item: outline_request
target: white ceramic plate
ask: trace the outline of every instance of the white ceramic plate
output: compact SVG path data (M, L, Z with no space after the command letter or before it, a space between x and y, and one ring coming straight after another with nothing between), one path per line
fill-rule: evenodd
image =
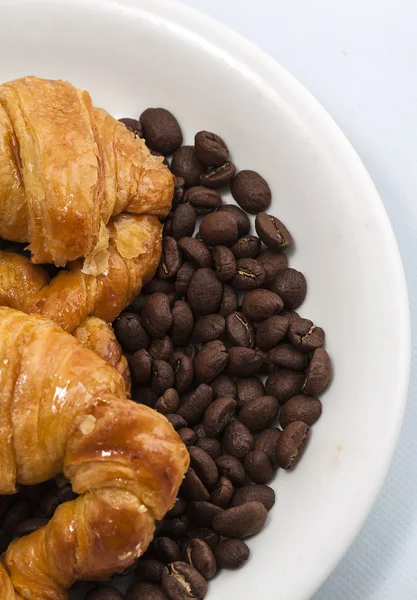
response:
M67 79L91 92L97 105L102 105L117 116L136 116L147 106L165 106L178 115L189 143L194 133L202 128L219 132L226 139L240 168L254 168L265 176L273 188L273 212L288 225L297 243L290 262L308 276L309 294L301 312L326 329L328 347L335 365L335 378L328 392L323 396L324 414L314 429L306 455L293 474L280 472L274 484L278 500L262 533L250 541L251 559L241 572L225 572L210 585L210 598L307 600L329 574L357 534L374 501L389 466L403 415L409 370L409 323L406 289L397 247L380 199L357 155L332 120L303 87L266 55L224 27L170 0L58 0L0 0L0 81L30 74Z

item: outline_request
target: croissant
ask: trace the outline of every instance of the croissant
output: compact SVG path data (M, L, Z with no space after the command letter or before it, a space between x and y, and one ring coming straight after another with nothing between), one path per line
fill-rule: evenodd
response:
M155 519L161 519L173 504L189 461L187 450L165 417L144 406L125 399L123 379L118 372L92 351L81 346L74 337L64 332L50 320L3 307L0 311L0 372L2 384L0 395L0 494L14 494L18 484L34 485L62 473L70 480L78 498L59 506L48 525L11 543L0 566L0 587L3 600L67 600L67 590L76 580L104 578L125 568L145 551L153 535Z
M89 256L100 242L100 233L112 217L123 212L164 216L169 212L173 194L173 176L162 163L162 158L151 155L143 140L136 137L103 109L93 107L90 95L63 81L50 81L30 76L0 85L0 237L17 242L30 242L33 263L53 263L59 267L80 257Z

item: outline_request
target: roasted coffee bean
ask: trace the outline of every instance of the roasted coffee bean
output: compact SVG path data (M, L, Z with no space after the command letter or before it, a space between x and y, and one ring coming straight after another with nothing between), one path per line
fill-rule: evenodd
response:
M308 433L309 429L308 425L300 421L294 421L287 426L283 431L277 443L277 457L280 468L288 469L296 465L301 457L304 448L308 437Z
M118 578L122 578L127 577L133 574L136 570L139 559L137 559L122 571L120 571L115 574Z
M253 323L241 312L235 311L227 316L225 325L227 337L233 345L242 347L253 348L255 345L256 332Z
M248 560L250 553L249 547L241 540L235 539L225 539L215 549L214 553L217 563L220 568L233 569L238 569Z
M258 256L257 259L263 265L265 272L265 283L268 283L272 281L278 272L288 267L288 259L285 253L281 252L277 253L265 248Z
M290 344L283 343L270 350L268 356L272 363L283 369L290 369L296 371L303 371L307 368L308 362L308 356Z
M249 292L244 296L242 304L242 310L245 315L254 321L262 321L267 319L276 313L279 313L283 307L283 302L279 295L265 289L256 289Z
M162 583L164 589L172 600L185 600L192 599L201 600L207 595L207 584L203 576L192 566L184 562L177 561L168 565L165 569L163 574Z
M194 317L190 306L183 300L178 300L174 305L172 309L172 326L171 337L174 345L178 346L182 346L187 344L191 336L194 325Z
M229 424L225 430L223 440L223 444L226 454L233 456L239 460L244 460L245 456L254 448L254 437L246 426L238 420L234 420Z
M181 415L177 414L167 414L166 417L176 431L177 431L182 428L187 426L187 422Z
M266 453L270 461L273 468L276 469L278 468L278 464L276 451L277 445L278 440L281 434L281 432L278 428L275 427L266 429L259 434L255 441L254 450L260 450Z
M60 503L62 503L74 500L77 496L77 494L73 492L72 487L70 483L61 486L58 490L58 496Z
M277 294L278 294L283 301L286 308L292 310L298 308L304 300L306 295L307 289L306 279L302 273L292 268L287 268L278 272L271 282L270 285L270 289Z
M158 395L150 388L146 387L141 387L133 390L133 393L132 397L135 402L154 408L155 405L158 399Z
M240 206L247 212L252 214L256 214L267 209L270 205L271 201L271 191L268 184L263 177L256 172L251 170L242 170L235 177L231 185L231 190L233 197Z
M180 517L172 519L165 519L162 523L160 534L164 536L176 539L183 537L187 533L189 526L189 521L186 515L181 515Z
M147 300L142 309L142 318L143 326L149 334L155 338L162 338L168 331L171 327L173 319L168 297L166 294L158 292L151 295Z
M163 394L157 401L155 405L155 410L160 413L166 415L171 413L175 413L179 406L179 396L177 390L173 388L168 388Z
M128 351L133 352L149 346L149 338L141 323L141 319L137 314L125 312L120 315L114 322L113 325L116 336L121 345Z
M168 294L168 298L171 311L175 303L176 302L179 300L178 294L177 294L174 292Z
M237 376L252 375L259 371L259 369L262 363L262 356L255 350L250 348L233 346L235 347L230 348L228 352L229 356L228 367L228 373Z
M13 503L5 515L3 523L3 528L6 533L10 534L14 533L19 525L30 518L31 518L33 511L33 507L27 500L21 499ZM59 503L57 491L53 493L54 503L55 506L53 511L46 516L51 517ZM43 502L43 508L49 508L49 506L52 502L52 494L51 492L48 504L47 502Z
M277 399L273 396L260 396L245 404L239 413L239 420L252 432L258 432L269 427L274 422L278 415L279 409L279 404Z
M221 206L222 203L222 199L220 195L216 190L201 186L196 186L188 189L185 195L185 201L188 201L193 207L197 213L203 215L212 212Z
M196 445L204 450L215 461L222 453L222 447L220 441L216 439L212 438L201 438L197 440Z
M264 485L253 484L255 485L249 485L239 489L232 501L232 507L255 501L263 504L268 511L272 508L275 503L275 492L271 487Z
M181 553L178 545L175 541L170 538L162 536L153 539L150 547L150 551L152 555L158 560L165 563L173 562L177 560L181 560Z
M225 476L221 476L210 496L210 502L223 508L228 506L232 499L234 491L233 485L229 479Z
M258 533L264 527L267 517L267 511L262 503L258 502L249 502L226 510L217 515L213 520L213 530L220 535L227 537L242 539Z
M236 272L231 281L232 286L237 290L246 291L252 290L262 286L265 278L265 272L262 265L257 260L249 258L244 258L236 260Z
M302 373L287 369L279 369L279 370L271 374L267 379L265 383L265 388L267 395L275 396L282 405L284 403L290 398L300 393L304 382L304 375Z
M163 360L171 364L174 349L172 340L169 336L165 336L160 340L155 340L150 346L148 350L149 354L153 360Z
M315 326L313 322L307 319L299 318L291 323L288 330L288 339L294 346L304 352L311 352L320 347L324 344L325 334L322 328Z
M265 394L265 390L263 384L259 378L255 377L245 377L237 379L236 383L237 397L237 401L240 408L244 406L251 401Z
M210 169L205 173L201 175L199 180L201 185L205 186L212 189L216 189L226 185L231 182L235 175L236 171L236 167L231 161L227 161L220 166Z
M231 279L236 272L236 261L234 256L230 249L225 246L219 245L213 248L212 252L215 268L216 273L218 278L222 281L227 281Z
M139 120L138 120L131 118L122 118L118 120L125 125L127 129L128 129L138 137L141 138L145 137L144 136L143 127Z
M108 586L98 586L89 591L85 597L85 600L123 600L124 597L120 591L115 588Z
M186 473L183 480L180 491L183 496L189 501L208 501L210 497L210 494L206 487L198 476L192 468L189 468Z
M176 177L175 179L174 194L172 205L174 211L183 200L184 196L184 193L185 181L183 177Z
M231 285L225 283L223 286L223 292L219 309L219 314L225 318L233 311L237 310L238 304L238 297L236 292Z
M171 219L165 223L170 223L169 234L178 241L183 237L192 236L196 225L196 214L194 209L188 202L184 202L177 207L173 213Z
M143 582L135 581L131 585L128 589L125 596L125 600L169 600L168 596L162 588L155 584Z
M176 413L186 420L185 427L187 423L191 425L197 423L204 413L205 411L212 401L213 395L212 389L204 383L202 383L186 397L179 409Z
M230 397L235 399L237 393L235 384L233 378L225 374L221 374L212 381L211 381L210 385L213 391L213 398L216 399L220 397Z
M171 279L175 277L183 262L181 249L180 249L176 240L169 236L164 236L162 242L162 255L160 264L158 268L157 275L162 279Z
M162 574L165 567L164 563L158 560L154 559L148 559L142 558L138 563L136 571L136 576L141 580L154 583L159 583L162 579Z
M312 396L301 394L289 399L282 408L280 415L280 423L282 428L285 429L291 422L300 421L306 424L310 427L320 418L322 411L322 406L320 400Z
M151 375L152 363L152 359L150 355L147 350L141 349L136 352L130 357L129 362L129 366L132 377L135 382L139 384L143 384L147 383L150 379Z
M213 552L208 544L201 539L195 538L187 544L185 552L185 560L192 566L199 571L202 576L207 580L211 578L216 574L217 566Z
M187 300L194 313L202 315L208 314L216 312L220 304L222 297L222 284L211 269L207 268L200 268L192 276L187 289Z
M306 378L303 387L303 392L306 394L311 394L316 395L323 391L329 382L332 374L332 367L329 355L326 350L322 348L318 348L314 352L312 357L306 374Z
M197 357L199 350L195 344L189 344L183 348L182 352L188 356L193 360Z
M175 289L176 293L185 297L189 283L197 268L193 263L189 262L185 262L178 271L176 280L175 285Z
M194 364L192 359L183 353L174 353L173 358L174 371L175 383L175 387L179 394L181 395L187 392L191 389L193 381L194 375Z
M259 254L261 250L261 243L260 239L256 236L250 235L245 236L241 237L232 245L230 249L236 258L236 259L245 258L256 258Z
M192 467L203 483L209 490L214 488L219 476L217 467L214 461L204 450L199 447L189 447L191 469Z
M266 453L260 450L252 450L246 457L244 461L244 468L249 478L256 484L265 484L272 480L273 474L273 470L269 459Z
M185 237L180 239L179 246L187 256L195 262L200 267L206 267L211 268L213 263L212 256L210 251L206 245L200 240L195 238L189 237Z
M175 518L181 516L185 512L187 504L186 500L182 497L178 496L175 501L174 505L167 513L165 517L166 518ZM164 538L159 537L161 538L154 538L154 540L160 540ZM161 558L158 559L162 560Z
M209 437L217 437L230 421L234 413L234 411L237 405L236 401L232 398L228 397L220 397L211 404L206 411L204 417L204 427L206 432Z
M162 293L167 294L175 292L174 282L170 280L162 279L158 277L155 277L145 285L142 289L142 293L146 294L148 295L147 300L151 294L158 293Z
M197 383L208 383L211 381L225 369L228 363L229 355L223 343L218 340L214 340L205 344L200 351L200 352L194 362L195 366L195 374Z
M228 150L226 145L222 138L216 134L206 131L200 131L195 136L195 147L197 156L201 163L209 166L218 167L224 164L228 157Z
M14 534L18 537L28 535L33 532L44 526L49 522L49 518L34 518L21 522L17 527Z
M188 503L187 512L187 516L191 522L198 526L205 527L211 527L214 518L224 510L222 508L209 502L205 501L192 501Z
M216 463L220 473L228 477L234 486L240 487L245 484L245 472L242 464L235 456L223 454L216 459Z
M203 343L217 339L222 336L225 329L225 319L221 315L215 314L203 315L195 324L192 336L193 340L198 343Z
M272 215L262 212L257 215L255 222L255 228L259 237L266 246L271 250L278 252L289 246L292 242L292 237L285 225L278 219Z
M159 396L163 395L165 391L174 386L174 372L170 364L165 361L157 360L152 362L152 390Z
M148 147L165 155L169 155L181 146L183 139L181 129L177 120L172 113L165 109L161 108L147 108L140 116L140 121L143 127L144 136Z
M16 499L16 497L14 496L0 496L0 525L2 525L4 515L5 515L10 508L13 503ZM42 495L38 498L36 498L36 501L39 501L42 496ZM27 489L30 490L29 486ZM25 496L23 497L26 497L26 493ZM25 490L26 492L26 487Z
M288 321L289 326L290 325L295 321L301 318L299 314L295 311L291 311L284 308L279 315L283 317Z
M204 527L200 527L190 531L187 535L185 539L186 543L184 547L185 550L187 544L193 539L200 539L204 541L212 550L218 545L220 541L220 537L215 532L208 528Z
M259 369L258 373L262 375L270 375L274 370L274 366L272 362L270 360L268 356L268 353L258 348L257 347L257 351L260 356L261 356L262 362L262 363Z
M203 241L210 246L220 245L229 246L233 244L238 238L238 226L236 217L230 213L224 212L214 212L203 217L200 226L199 233Z
M288 320L280 315L274 315L259 324L256 333L256 344L260 349L267 351L276 346L286 336L288 329Z
M6 551L10 543L12 538L11 534L5 533L4 529L0 529L0 553L2 553Z
M250 230L250 221L247 214L240 208L234 204L224 204L219 208L219 212L227 212L232 214L237 218L239 237L244 236L248 234Z
M198 159L194 146L183 146L174 152L171 164L171 170L176 176L180 176L184 178L186 187L190 188L190 187L199 185L201 175L204 173L204 167Z
M178 434L183 443L188 447L192 446L195 442L197 438L195 432L190 428L186 427L178 430Z

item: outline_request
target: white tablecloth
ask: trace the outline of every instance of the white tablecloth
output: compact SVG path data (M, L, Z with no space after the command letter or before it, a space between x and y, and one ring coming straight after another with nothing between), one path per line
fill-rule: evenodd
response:
M342 128L360 155L378 188L394 228L402 255L409 288L413 328L417 323L417 31L417 0L181 0L186 4L207 13L233 28L268 52L299 79L321 102ZM403 430L391 470L378 501L360 535L338 568L313 600L417 600L417 372L413 367L417 358L414 351L409 399Z

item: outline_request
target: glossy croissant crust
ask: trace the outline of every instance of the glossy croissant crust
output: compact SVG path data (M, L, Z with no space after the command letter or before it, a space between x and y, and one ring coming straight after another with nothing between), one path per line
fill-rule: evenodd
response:
M62 472L70 480L78 498L59 507L48 525L29 535L11 543L0 566L0 587L2 600L66 600L68 588L77 580L106 578L112 573L123 570L138 556L144 552L153 535L155 519L161 519L173 503L189 461L188 452L165 417L142 405L125 400L122 376L96 354L83 346L48 319L0 307L0 445L0 494L14 494L19 483L29 485L44 481Z

